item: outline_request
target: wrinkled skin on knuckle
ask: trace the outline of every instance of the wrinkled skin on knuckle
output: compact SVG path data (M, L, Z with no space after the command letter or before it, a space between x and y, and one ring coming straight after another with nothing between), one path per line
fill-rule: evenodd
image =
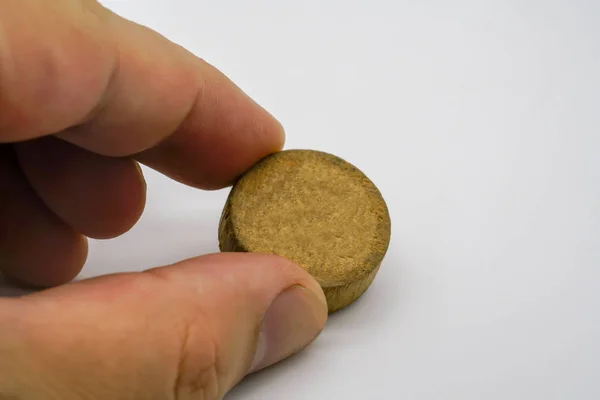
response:
M147 376L155 375L150 371L158 371L163 379L152 379L142 384L147 390L142 398L148 398L182 400L220 400L224 394L220 384L222 378L220 369L218 338L202 305L201 295L191 287L180 285L159 273L145 273L147 295L140 297L153 300L146 304L151 317L147 318L158 328L152 331L156 336L147 342L154 344L156 352L161 356L153 359L157 364L146 364L148 369ZM135 349L135 354L147 352L151 347Z
M182 341L182 348L175 387L175 398L178 400L219 400L223 395L220 385L221 378L218 366L218 353L216 341L210 334L204 321L200 319L196 319L189 324L186 328L186 332Z
M151 270L146 272L164 282L170 289L174 291L173 295L181 299L177 306L177 313L179 320L176 333L178 352L178 356L175 369L176 373L173 383L173 395L175 400L220 400L224 394L222 385L223 375L221 357L221 353L219 349L219 338L215 331L207 312L203 307L203 303L198 292L189 286L183 287L170 280L168 275L159 270Z

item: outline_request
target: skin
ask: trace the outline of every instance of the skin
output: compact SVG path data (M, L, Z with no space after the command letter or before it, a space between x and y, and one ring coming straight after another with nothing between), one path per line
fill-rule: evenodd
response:
M11 280L43 289L25 297L0 299L0 399L220 399L246 375L276 363L303 349L318 336L327 318L327 307L320 286L300 267L278 257L255 254L217 254L207 255L138 273L118 274L72 283L87 258L87 238L114 238L128 231L138 220L144 209L146 185L139 164L144 164L182 183L204 190L222 189L261 158L282 148L285 133L277 120L247 96L214 67L151 30L121 18L92 0L2 0L0 7L0 272ZM260 343L266 336L267 350Z

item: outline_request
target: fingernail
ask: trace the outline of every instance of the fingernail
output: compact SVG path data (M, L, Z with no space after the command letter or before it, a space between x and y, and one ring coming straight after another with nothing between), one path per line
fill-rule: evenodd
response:
M327 308L324 298L318 296L308 289L298 286L294 286L281 293L269 307L265 314L259 336L257 349L249 373L258 371L285 359L301 350L311 343L321 332L327 318Z

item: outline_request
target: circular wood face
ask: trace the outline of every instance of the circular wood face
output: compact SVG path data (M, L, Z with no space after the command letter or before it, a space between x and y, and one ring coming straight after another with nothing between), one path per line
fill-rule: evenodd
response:
M221 251L236 251L275 254L286 258L302 266L317 280L325 292L330 313L336 311L350 304L360 297L372 283L389 246L391 230L390 216L385 202L376 186L357 168L336 156L322 152L310 150L287 150L268 156L252 168L234 184L224 208L219 229L219 243Z

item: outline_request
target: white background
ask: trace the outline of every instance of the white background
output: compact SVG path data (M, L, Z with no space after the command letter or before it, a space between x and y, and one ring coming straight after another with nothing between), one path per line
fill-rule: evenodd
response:
M333 316L321 338L306 352L241 384L226 400L256 399L549 400L558 399L599 400L600 396L600 1L576 1L440 1L381 1L107 0L103 3L122 15L155 29L217 66L284 123L288 137L287 148L309 148L331 152L358 166L380 187L392 215L392 240L388 254L374 285L357 304ZM217 224L227 191L200 193L148 172L148 207L140 223L128 234L116 240L92 243L90 258L82 277L111 272L142 269L217 250Z

